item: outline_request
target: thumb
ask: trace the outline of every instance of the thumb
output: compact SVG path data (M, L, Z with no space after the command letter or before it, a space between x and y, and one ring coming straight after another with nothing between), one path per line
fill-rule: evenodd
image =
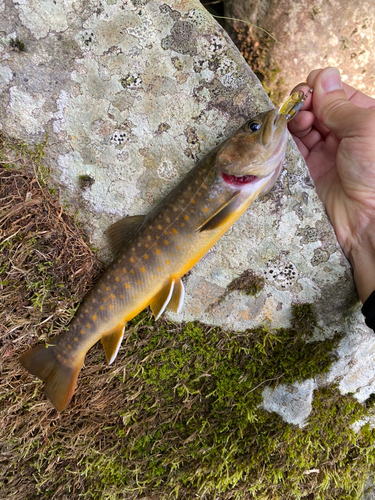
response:
M316 70L310 73L307 80L309 86L314 88L312 99L312 107L315 115L321 123L335 134L340 139L354 135L358 135L359 129L363 123L363 115L364 109L356 106L349 101L343 89L342 83L339 71L335 67L330 67L323 70Z

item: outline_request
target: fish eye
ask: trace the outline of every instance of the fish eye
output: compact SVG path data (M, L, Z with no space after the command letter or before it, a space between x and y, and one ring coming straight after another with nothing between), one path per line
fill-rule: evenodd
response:
M259 121L250 121L248 124L247 128L251 131L254 132L260 129L262 125Z

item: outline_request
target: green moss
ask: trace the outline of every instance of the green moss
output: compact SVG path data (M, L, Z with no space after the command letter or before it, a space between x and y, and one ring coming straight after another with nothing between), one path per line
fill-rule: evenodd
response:
M81 189L86 189L90 187L95 183L95 179L89 175L80 175L78 178L78 182Z
M100 477L103 491L117 491L110 498L122 498L122 494L134 498L155 495L159 498L287 499L312 498L319 500L359 498L363 483L374 461L375 433L366 426L356 435L349 425L365 416L368 411L351 396L343 396L334 388L322 388L315 392L313 410L307 426L302 429L286 424L278 415L268 413L260 407L263 387L302 380L327 371L334 357L331 353L337 345L340 336L321 342L305 342L308 326L315 328L311 305L294 306L293 328L271 331L261 328L241 333L229 332L191 322L181 328L169 323L154 324L147 313L143 313L133 321L138 324L128 341L133 367L127 379L121 378L121 383L137 380L141 389L121 411L123 425L116 430L118 445L114 454L87 457L83 461L96 478ZM99 493L92 498L101 498Z
M10 39L10 43L9 41L11 47L14 48L18 49L20 52L24 52L25 50L25 46L24 42L23 42L17 38L15 39Z
M237 290L245 293L245 294L254 296L258 294L264 288L265 280L262 276L258 275L252 270L245 270L239 277L235 279L228 285L227 290L228 293Z
M289 383L302 380L327 371L334 357L330 354L337 345L340 336L321 342L304 343L308 326L315 327L311 305L294 306L293 328L271 331L261 328L239 334L190 323L180 330L169 324L156 328L139 328L133 332L129 343L138 347L130 354L139 358L130 376L138 378L143 390L122 413L125 425L116 432L122 442L118 460L112 457L108 466L112 470L108 477L126 492L134 483L136 470L138 495L154 492L162 498L193 497L204 498L260 498L289 499L314 494L316 499L340 498L358 498L352 493L360 490L366 467L373 460L367 457L373 448L373 433L366 427L357 437L348 425L365 414L365 408L349 396L343 397L334 389L320 389L315 396L314 410L306 429L300 429L284 423L277 415L268 413L260 408L264 385L275 386L280 382ZM365 459L358 451L364 446L367 450ZM118 467L121 460L127 460L126 467ZM356 470L359 459L364 469ZM319 473L303 474L318 469ZM149 322L145 313L141 317Z
M312 304L295 304L293 308L292 329L298 330L303 337L310 338L313 336L314 330L317 326L316 317L314 313Z

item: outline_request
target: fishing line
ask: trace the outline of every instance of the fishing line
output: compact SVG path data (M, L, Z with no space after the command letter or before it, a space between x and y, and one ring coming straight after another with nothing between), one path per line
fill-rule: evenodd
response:
M266 30L250 22L244 20L222 16L215 15L211 14L213 16L211 17L229 20L238 21L249 25L264 32L265 33L270 37L277 43L285 47L285 48L289 48L287 46L278 40Z

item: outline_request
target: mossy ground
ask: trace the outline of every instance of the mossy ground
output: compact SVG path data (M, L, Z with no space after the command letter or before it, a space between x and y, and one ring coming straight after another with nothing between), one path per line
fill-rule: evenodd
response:
M303 380L328 371L339 337L314 343L310 338L315 322L312 305L295 305L291 328L268 330L261 327L247 332L233 332L195 323L176 325L163 319L155 323L146 310L128 324L124 341L114 365L108 367L100 344L91 349L79 379L77 391L68 409L59 415L45 399L41 383L22 369L17 360L27 345L50 338L66 326L77 304L100 270L100 266L74 221L63 212L41 179L43 146L34 150L3 140L0 145L0 199L1 283L0 338L1 364L0 406L2 424L0 428L0 498L103 499L235 499L286 500L305 498L310 500L357 499L374 460L375 433L366 425L356 434L349 425L372 412L372 401L362 406L351 396L343 396L334 388L321 388L315 392L313 410L306 427L302 429L285 423L278 415L268 413L260 407L263 387Z

